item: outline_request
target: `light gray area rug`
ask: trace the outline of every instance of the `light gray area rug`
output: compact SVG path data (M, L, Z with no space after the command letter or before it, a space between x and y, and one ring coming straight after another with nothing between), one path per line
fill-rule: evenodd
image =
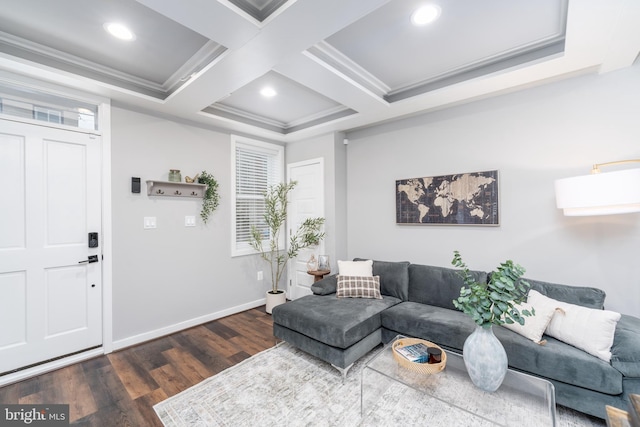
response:
M404 387L389 388L381 398L379 404L363 419L360 415L360 371L366 362L376 351L361 359L351 370L344 385L337 369L285 343L264 351L154 406L155 410L165 427L222 426L227 427L250 426L316 426L339 427L403 425L408 426L483 426L492 424L452 416L451 411L445 404L433 399L413 394ZM559 406L557 412L559 427L574 427L605 426L605 422Z

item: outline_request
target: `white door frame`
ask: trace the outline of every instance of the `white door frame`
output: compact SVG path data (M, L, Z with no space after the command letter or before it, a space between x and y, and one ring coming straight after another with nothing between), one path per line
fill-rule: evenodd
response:
M319 202L321 209L321 217L326 217L325 212L325 193L324 170L324 158L321 157L287 164L287 182L291 181L291 169L316 164L320 164L321 178L321 191L319 193ZM287 267L287 294L291 296L292 288L292 275L293 273L290 261ZM324 249L324 239L319 246L323 252ZM288 242L288 232L287 234L287 244ZM287 223L287 230L289 226Z
M5 83L27 87L35 90L92 103L98 106L98 131L88 131L80 129L71 129L75 131L100 135L102 139L102 236L101 240L102 248L102 284L103 342L101 347L9 374L0 377L0 387L9 384L13 383L105 354L111 353L113 349L113 329L112 254L111 151L111 108L110 99L85 93L80 91L37 80L24 76L0 70L0 83ZM16 117L6 116L7 119L32 124L51 126L69 130L69 127L30 120L21 120Z

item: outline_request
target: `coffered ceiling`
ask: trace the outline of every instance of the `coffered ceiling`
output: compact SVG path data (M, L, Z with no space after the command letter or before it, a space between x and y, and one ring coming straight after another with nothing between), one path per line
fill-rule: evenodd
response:
M345 131L416 113L430 111L582 73L605 72L632 65L640 52L640 2L633 0L483 0L165 0L0 0L0 68L7 76L16 73L82 89L111 98L115 105L167 115L235 132L288 142L334 131ZM436 5L440 16L428 25L416 26L410 21L414 11L424 4ZM107 22L123 23L135 34L132 41L117 40L104 30ZM271 97L260 94L265 87L272 89Z

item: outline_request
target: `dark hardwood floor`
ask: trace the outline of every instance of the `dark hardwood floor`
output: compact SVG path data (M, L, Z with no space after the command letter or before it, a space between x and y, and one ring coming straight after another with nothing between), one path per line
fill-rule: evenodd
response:
M69 404L71 425L103 427L130 426L135 427L162 426L153 409L153 405L257 353L275 345L276 341L272 333L272 319L261 306L171 335L83 362L14 384L0 388L0 402L26 404Z

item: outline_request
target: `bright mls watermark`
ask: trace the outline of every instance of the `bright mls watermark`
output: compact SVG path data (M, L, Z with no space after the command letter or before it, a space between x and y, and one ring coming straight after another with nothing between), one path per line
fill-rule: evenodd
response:
M0 404L0 426L5 427L23 426L54 427L69 426L69 404L42 404L38 405L18 404Z

